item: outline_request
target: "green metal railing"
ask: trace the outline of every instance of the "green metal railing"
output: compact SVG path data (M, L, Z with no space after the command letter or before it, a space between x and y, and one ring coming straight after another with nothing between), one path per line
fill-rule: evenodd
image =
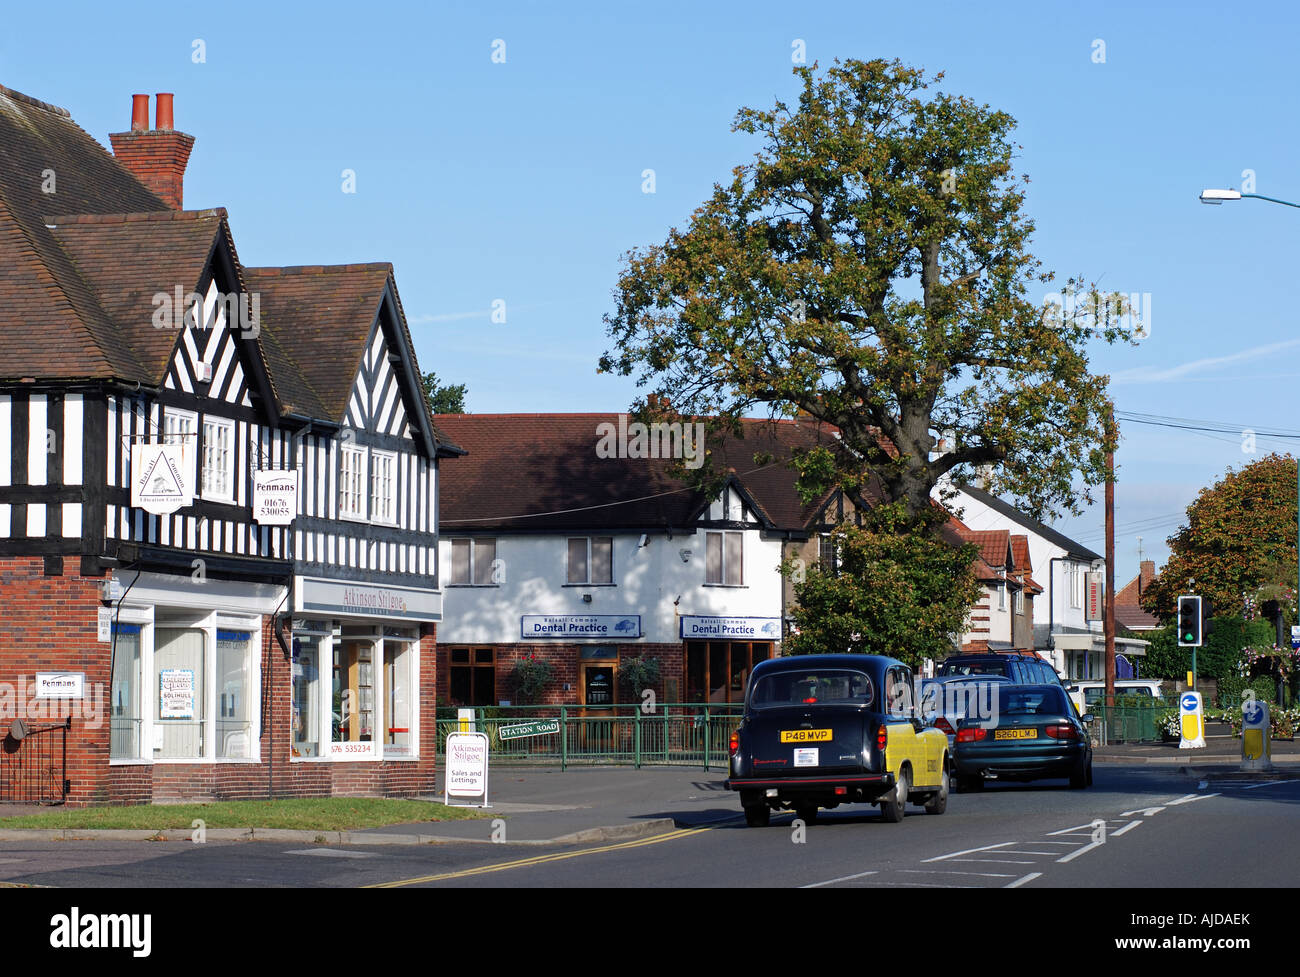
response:
M1159 714L1168 710L1170 703L1153 699L1144 700L1133 697L1117 700L1115 706L1107 708L1101 701L1088 706L1086 710L1096 717L1093 727L1100 737L1101 744L1160 741L1163 737L1156 720Z
M700 766L705 770L727 764L730 734L740 723L742 704L659 703L650 712L638 704L598 708L579 706L475 707L475 731L485 733L489 739L491 760L498 762L558 764L562 770L573 764L680 765ZM460 728L455 709L441 708L437 712L438 752L445 753L446 736ZM548 720L559 724L554 733L511 738L509 727Z

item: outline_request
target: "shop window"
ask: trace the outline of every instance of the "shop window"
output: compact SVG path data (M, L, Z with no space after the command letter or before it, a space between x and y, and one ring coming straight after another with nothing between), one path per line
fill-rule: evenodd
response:
M572 584L612 584L612 537L595 537L593 538L569 538L568 543L567 583Z
M497 583L493 578L494 564L496 557L496 539L452 539L452 564L451 585L466 585L489 586Z
M154 673L155 733L153 753L156 758L169 759L199 758L204 756L205 652L205 633L199 629L158 627L155 632Z
M367 519L366 488L367 453L365 448L342 445L340 451L339 509L341 518L360 519Z
M253 732L250 713L250 675L252 667L253 635L250 631L218 629L216 643L216 659L218 691L218 714L216 730L216 750L218 758L247 759L253 756Z
M415 722L414 705L416 698L413 682L415 650L417 642L414 632L407 629L386 629L384 641L384 679L383 742L385 755L410 755L414 744L413 734Z
M706 537L706 584L737 586L743 585L743 532L707 532Z
M296 633L293 639L292 684L292 755L298 757L314 757L319 755L320 716L319 707L322 687L320 670L323 636Z
M497 704L495 679L495 650L491 648L452 648L449 652L449 698L452 705L464 707L473 706L491 706Z
M234 497L234 466L233 462L234 421L210 419L205 418L203 428L202 473L202 494L205 499L232 502Z
M110 758L134 759L141 757L141 731L142 723L141 700L141 626L137 624L115 624L113 628L113 658L110 703Z

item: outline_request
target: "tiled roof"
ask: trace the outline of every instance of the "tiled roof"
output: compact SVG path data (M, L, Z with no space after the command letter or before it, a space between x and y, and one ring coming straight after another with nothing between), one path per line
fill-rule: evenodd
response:
M1115 618L1117 623L1131 630L1143 630L1157 628L1161 626L1158 618L1138 606L1121 604L1117 599L1115 605Z
M154 328L155 294L191 293L199 284L214 248L224 240L244 289L261 292L262 336L244 348L260 358L280 410L339 422L364 352L365 342L393 276L390 264L241 269L224 210L173 211L61 109L0 86L0 307L13 325L0 331L0 379L120 379L158 387L163 382L177 337L175 329ZM401 335L411 350L410 333L393 284ZM448 438L439 438L444 448L456 449Z
M390 263L350 264L351 265L243 268L244 281L250 292L260 292L264 324L301 371L301 382L293 382L282 396L301 404L319 403L327 419L341 422L364 352L366 339L378 313L384 290L393 271Z
M1060 547L1070 556L1083 561L1094 562L1102 559L1102 557L1049 526L1021 512L1013 506L994 495L970 485L960 485L960 490L974 499L1002 514L1026 529Z
M0 86L0 307L23 328L9 328L0 333L0 377L78 378L109 375L134 380L149 380L145 365L119 335L110 317L99 305L95 292L47 225L47 218L78 214L107 214L166 210L166 205L131 175L63 110Z
M498 530L643 529L687 526L703 503L698 493L669 474L671 459L598 457L599 424L619 425L619 414L511 414L507 415L437 415L438 428L469 453L443 470L440 493L440 524L451 530ZM836 444L826 427L815 422L750 420L743 423L744 437L709 443L716 471L733 471L741 489L774 527L802 531L825 501L825 497L804 505L794 488L795 474L786 463L794 449ZM755 456L771 453L773 461L755 462Z
M980 556L989 566L997 570L1005 570L1007 566L1007 551L1010 544L1010 534L1008 530L971 530L963 527L962 536L979 547Z
M89 286L97 303L114 326L118 341L129 348L142 366L143 375L130 378L157 385L164 378L178 337L176 328L158 328L152 321L157 308L152 297L161 292L174 299L177 287L185 295L195 290L223 231L224 209L199 211L48 217L51 233L75 265L83 281Z

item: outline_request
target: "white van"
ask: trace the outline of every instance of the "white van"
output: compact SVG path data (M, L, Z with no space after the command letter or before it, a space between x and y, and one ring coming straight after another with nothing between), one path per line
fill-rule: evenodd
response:
M1073 703L1080 714L1091 711L1092 707L1104 700L1106 684L1104 680L1076 680L1068 684L1067 690ZM1162 681L1153 679L1128 679L1114 681L1115 696L1145 696L1163 700Z

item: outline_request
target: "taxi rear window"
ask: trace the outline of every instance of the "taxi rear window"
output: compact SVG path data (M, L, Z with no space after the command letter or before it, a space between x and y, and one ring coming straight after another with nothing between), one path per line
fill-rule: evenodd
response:
M970 675L991 675L1008 676L1007 664L1003 662L967 662L965 663L946 663L941 666L938 675L943 676Z
M751 705L758 708L797 705L834 704L872 705L876 693L871 679L866 673L856 670L820 669L784 671L761 676L755 684L750 697Z

